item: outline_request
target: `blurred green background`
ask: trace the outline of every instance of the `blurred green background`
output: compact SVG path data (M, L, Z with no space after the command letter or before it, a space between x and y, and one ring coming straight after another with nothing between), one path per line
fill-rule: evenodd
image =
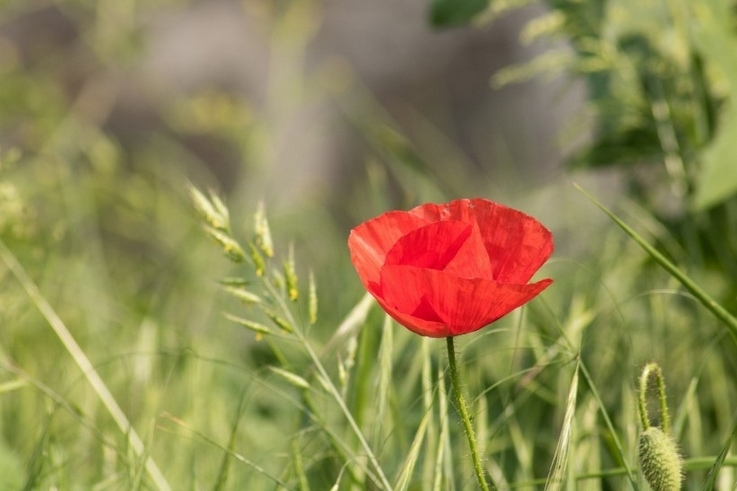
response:
M477 411L489 429L487 453L512 486L534 488L546 476L555 452L573 359L585 360L601 398L581 388L572 461L581 475L623 465L598 411L608 411L631 458L635 447L634 381L642 364L656 360L669 380L679 439L686 456L715 456L734 427L736 348L719 324L570 184L575 180L608 204L731 311L737 310L737 170L731 144L737 128L733 99L737 86L737 39L732 1L470 1L166 0L4 0L0 2L0 237L75 337L175 489L280 489L265 474L281 477L289 489L306 489L295 468L299 456L320 455L307 463L308 488L327 489L340 480L341 463L325 441L305 432L304 405L264 368L275 361L267 343L221 316L242 308L216 284L221 277L246 273L230 264L202 231L190 202L187 185L216 190L229 207L234 236L249 237L258 202L265 203L279 258L293 245L300 281L314 271L320 303L320 320L308 333L338 381L340 368L353 374L354 385L341 379L350 409L371 414L382 319L376 310L347 338L334 339L337 327L363 294L344 245L351 226L387 210L475 195L499 201L536 216L553 231L558 251L542 273L557 282L528 308L462 343ZM134 452L5 261L0 267L0 489L153 489L141 456ZM444 367L442 344L422 342L395 327L394 376L408 372L379 431L368 416L366 430L384 438L380 455L390 475L397 474L422 414L422 362ZM625 489L624 477L571 481L570 489ZM458 472L442 489L473 489L463 448ZM428 489L429 463L409 480L410 489ZM310 370L310 361L292 345L295 369ZM706 471L692 471L685 484L699 490ZM345 423L329 419L328 426L341 435Z

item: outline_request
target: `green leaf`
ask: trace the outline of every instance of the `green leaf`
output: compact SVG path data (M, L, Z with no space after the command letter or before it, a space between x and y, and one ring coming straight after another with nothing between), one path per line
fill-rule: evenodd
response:
M725 442L721 450L708 474L707 479L702 488L702 491L713 491L715 488L716 480L720 470L724 464L726 457L730 449L735 436L737 436L737 426L735 426L732 433Z
M446 27L454 25L465 24L471 21L477 15L485 10L489 4L489 0L432 0L430 7L430 22L435 27Z

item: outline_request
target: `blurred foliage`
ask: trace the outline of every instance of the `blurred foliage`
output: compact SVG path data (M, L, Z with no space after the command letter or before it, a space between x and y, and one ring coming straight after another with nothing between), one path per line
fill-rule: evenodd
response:
M486 8L487 4L487 0L463 0L459 1L439 0L433 0L431 4L430 19L431 23L437 27L444 27L456 24L461 24L467 22Z
M580 119L565 132L568 136L586 134L592 138L568 159L571 169L613 168L627 179L629 195L653 214L663 227L659 240L668 241L674 236L681 248L676 257L693 266L695 272L710 272L712 279L720 278L719 297L734 312L737 308L737 239L734 233L737 220L737 166L731 146L737 127L734 96L737 92L737 11L730 1L708 0L703 2L611 0L604 1L548 0L548 11L529 21L520 34L521 41L527 44L546 39L554 45L529 61L504 68L492 77L492 85L497 88L543 75L558 74L585 80L589 100ZM468 21L484 22L533 3L528 1L491 0L486 9Z
M200 87L190 93L153 93L136 78L134 67L146 51L148 21L158 8L189 4L183 0L9 0L0 3L0 235L87 354L174 489L273 489L279 481L288 489L356 489L369 482L365 451L302 345L287 337L272 308L253 307L250 288L266 277L277 293L300 292L292 312L335 387L390 480L412 489L463 489L471 473L454 411L447 401L443 347L390 325L365 301L350 313L363 292L348 259L344 240L349 226L385 210L489 191L549 216L561 251L545 271L557 281L543 297L476 336L465 339L461 353L481 439L495 483L532 487L541 483L555 454L574 361L580 359L592 377L581 381L568 468L594 489L626 489L622 466L634 455L636 424L632 383L640 365L657 358L671 382L675 431L687 457L715 455L734 427L736 353L712 318L622 235L592 219L592 208L566 190L536 189L515 196L507 182L492 184L465 165L464 156L433 132L414 139L402 132L375 100L336 63L308 74L301 68L306 49L319 23L318 1L243 2L263 15L264 29L276 45L271 62L298 69L270 72L269 99L262 104L220 86ZM565 40L569 47L496 74L495 83L503 84L552 70L570 70L588 80L596 125L593 142L573 159L578 168L620 165L630 179L630 199L621 201L628 220L734 311L737 271L737 209L728 148L735 78L728 47L734 43L731 7L725 3L577 2L551 2L551 12L530 22L522 35L527 43L546 37ZM0 489L153 489L142 455L136 455L32 302L5 266L0 269ZM328 94L352 121L364 161L335 192L334 202L303 201L269 206L275 260L269 260L259 226L250 224L260 202L285 198L277 175L265 185L285 141L278 128L293 110ZM205 213L218 215L203 234L191 208L186 182L223 190ZM470 18L479 4L458 12L438 0L436 22L458 22ZM495 0L481 16L494 19L526 0ZM692 461L687 483L696 490L706 472ZM675 213L661 203L657 189L676 200ZM228 265L213 242L239 264ZM602 422L604 413L614 421L614 433ZM314 310L311 291L319 292L319 309ZM624 453L612 445L616 435L623 442Z
M735 129L734 103L731 98L737 87L737 60L733 54L737 46L736 13L732 2L719 0L700 2L667 1L601 0L587 2L562 0L548 0L549 11L530 21L521 34L521 42L528 43L544 38L562 40L563 44L526 63L505 68L494 76L493 84L498 87L549 72L568 72L586 79L595 126L592 142L570 160L573 167L624 166L636 174L633 164L650 169L660 167L656 172L682 206L695 210L703 210L723 203L737 194L737 175L729 150L729 140ZM485 11L466 16L466 21L494 19L510 10L533 4L529 1L491 0Z

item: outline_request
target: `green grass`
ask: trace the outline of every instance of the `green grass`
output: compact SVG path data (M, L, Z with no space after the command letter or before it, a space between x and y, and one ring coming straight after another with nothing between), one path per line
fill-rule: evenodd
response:
M685 459L684 490L736 489L736 459L732 452L737 424L737 345L735 341L736 204L733 197L711 210L694 210L683 200L674 214L663 213L647 189L631 184L615 196L605 187L586 184L589 200L571 185L568 171L534 187L510 174L491 182L447 164L468 158L423 120L419 138L407 137L360 84L334 96L366 143L365 174L328 198L291 202L253 191L269 174L278 128L249 102L214 91L160 103L161 129L125 142L99 121L80 116L78 101L70 100L58 57L50 56L35 63L4 65L0 133L8 138L0 154L0 491L37 490L357 490L456 491L477 489L472 460L452 394L445 341L418 337L389 319L365 292L350 264L345 241L350 227L383 211L467 195L485 195L530 212L553 230L558 250L538 276L554 278L554 284L532 302L481 331L455 339L459 366L485 472L496 489L648 490L637 464L639 375L646 363L657 362L667 383L672 432ZM609 134L623 156L643 158L642 171L657 174L657 191L670 186L652 164L667 154L692 166L712 127L689 133L689 104L674 104L675 138L692 138L679 149L671 140L660 156L643 155L669 121L663 111L651 122L652 104L679 100L679 91L652 100L641 86L634 109L605 98L597 100L600 110L619 108ZM137 56L136 25L111 24L86 2L56 2L95 50L92 68L121 67ZM712 118L729 94L710 64L708 50L699 54L708 68L684 66L678 77L692 81L662 90L718 89L697 109ZM238 178L219 180L184 141L196 134L228 147L228 157L243 163ZM275 37L298 59L309 40L290 38L282 22L298 22L313 7L303 2L287 2L274 14ZM272 84L299 88L305 104L335 88L302 72ZM589 62L616 49L616 67L637 55L598 39L608 49L584 55ZM34 5L11 1L0 9L7 22ZM648 138L647 149L628 140L634 122ZM598 170L577 171L577 182L597 182ZM231 185L223 194L191 191L195 189ZM600 157L608 141L605 137L589 154ZM580 2L568 2L571 18L579 13ZM597 33L577 33L577 42ZM659 425L651 399L652 424ZM267 104L279 106L279 92Z
M26 250L11 242L1 257L6 268L4 283L9 305L3 344L2 415L5 489L244 489L476 489L470 458L456 409L450 399L445 347L442 340L422 339L394 324L365 297L355 296L356 309L343 311L344 322L323 323L322 316L339 292L322 291L317 273L318 316L314 325L309 322L310 298L305 270L277 240L273 259L260 252L265 274L258 277L249 254L231 270L204 233L190 233L189 282L175 281L162 298L134 311L113 293L127 287L113 282L108 290L86 290L82 284L94 270L80 268L74 248L68 249L69 260L48 261L68 276L39 271L27 254L17 254L30 273L20 272L13 249ZM635 462L638 428L636 379L645 362L659 362L668 383L674 433L686 459L686 488L700 490L719 454L723 459L720 486L732 486L729 469L736 463L725 453L735 425L730 373L734 372L734 347L723 325L672 276L614 227L604 222L589 254L574 260L559 253L541 273L557 279L549 292L485 330L458 339L459 360L486 470L497 489L646 489ZM214 282L227 275L249 293L245 303ZM284 270L297 272L298 300L290 301ZM223 311L269 329L260 333L220 315ZM234 238L245 252L251 239ZM359 281L347 273L344 282Z

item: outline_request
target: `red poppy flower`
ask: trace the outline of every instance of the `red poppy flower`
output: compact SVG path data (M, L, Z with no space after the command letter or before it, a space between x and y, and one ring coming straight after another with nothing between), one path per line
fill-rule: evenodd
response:
M351 231L348 241L352 261L364 285L388 314L404 326L417 334L433 337L448 337L473 332L489 324L529 301L552 283L551 278L528 284L530 279L554 251L552 234L535 219L517 210L483 199L461 199L445 204L425 204L408 211L391 211L357 226Z

